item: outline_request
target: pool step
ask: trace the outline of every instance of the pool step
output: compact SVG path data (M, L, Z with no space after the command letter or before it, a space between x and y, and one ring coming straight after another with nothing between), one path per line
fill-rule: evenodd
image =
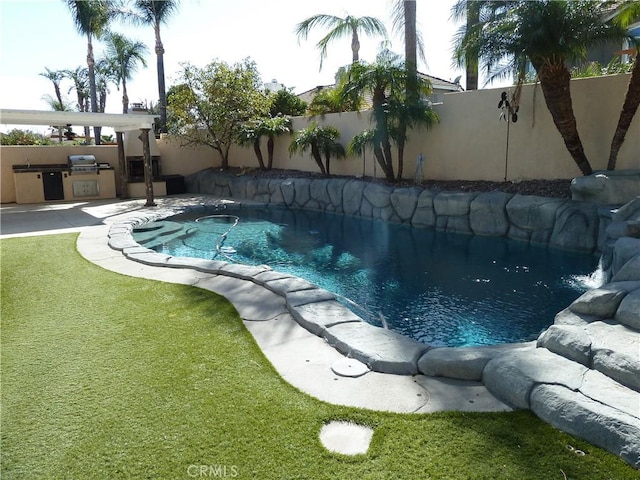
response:
M640 467L640 281L611 283L600 288L588 291L556 316L555 324L540 335L535 349L508 352L489 361L482 372L482 379L487 388L496 396L514 407L531 409L536 415L560 429L616 454L635 467Z
M483 372L483 383L497 397L516 408L529 409L545 421L564 431L584 439L619 456L636 468L640 468L640 393L617 382L605 374L543 348L510 352L489 361Z
M135 240L141 245L152 249L160 245L171 241L177 238L181 238L189 234L189 230L185 228L183 224L170 221L162 221L158 222L151 222L140 227L134 229Z
M541 335L538 341L538 345L566 358L600 372L621 384L636 391L640 392L640 332L624 325L609 320L593 322L583 327L567 325L553 325Z

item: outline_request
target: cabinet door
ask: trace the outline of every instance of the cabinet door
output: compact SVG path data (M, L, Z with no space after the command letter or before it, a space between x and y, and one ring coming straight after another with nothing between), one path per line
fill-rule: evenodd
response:
M64 200L64 191L62 177L62 172L43 172L42 175L44 190L44 196L45 200Z

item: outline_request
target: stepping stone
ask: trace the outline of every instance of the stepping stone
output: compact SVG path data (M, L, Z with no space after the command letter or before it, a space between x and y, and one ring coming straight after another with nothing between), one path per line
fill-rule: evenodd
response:
M320 432L320 440L324 447L333 452L345 455L352 455L365 454L368 450L373 434L373 429L365 426L343 421L333 421L323 426Z

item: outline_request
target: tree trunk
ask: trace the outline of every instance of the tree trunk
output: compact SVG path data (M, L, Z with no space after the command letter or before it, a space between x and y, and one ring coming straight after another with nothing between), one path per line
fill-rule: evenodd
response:
M351 48L352 50L352 63L355 63L359 61L359 54L360 44L358 36L356 27L353 27L352 34Z
M87 34L87 38L88 42L87 47L87 60L88 72L90 87L91 109L91 113L97 113L98 111L97 90L95 76L95 63L91 34ZM101 141L100 137L101 133L101 126L93 126L94 134L94 140L96 145L100 145Z
M325 166L326 174L329 175L330 175L330 155L328 152L325 156L325 162L326 168Z
M547 106L556 127L563 139L566 147L583 175L590 175L593 171L585 154L584 149L577 130L576 120L573 111L570 90L570 73L563 63L546 63L538 66L534 63Z
M405 57L406 68L409 75L408 82L415 81L415 77L417 72L417 41L416 18L416 0L405 0L404 3Z
M160 35L160 27L158 23L154 26L156 41L155 51L157 56L157 75L159 99L160 120L159 133L166 133L167 129L166 125L167 121L167 105L165 81L164 66L163 58L164 50Z
M126 170L126 161L124 149L124 136L123 132L116 132L116 137L118 154L119 172L119 178L121 193L120 198L124 199L128 198L127 171Z
M382 149L379 144L376 143L373 147L374 157L375 155L376 160L380 166L387 179L389 178L389 174L387 166ZM393 174L391 171L391 176L393 176Z
M256 137L258 138L254 139L253 146L254 151L258 160L260 170L265 170L264 160L263 157L260 146L260 137Z
M640 51L636 56L634 67L631 76L622 110L619 119L616 130L613 137L607 166L607 170L615 170L618 153L625 139L626 134L638 109L640 102Z
M397 143L398 143L398 171L396 177L398 181L402 180L403 174L403 159L404 155L405 143L404 139L399 139ZM399 128L406 130L406 126L405 122L402 122L402 126Z
M126 81L123 74L122 78L123 96L122 94L123 114L127 114L128 112L128 107L129 101L126 84Z
M326 175L327 173L324 166L319 149L318 149L317 145L313 144L311 146L311 152L312 156L316 162L320 170L323 175Z
M392 182L395 181L394 171L392 157L392 151L390 142L387 134L387 138L383 141L382 146L385 159L385 164L386 162L387 168L386 175L388 180Z
M267 143L268 155L268 163L267 170L271 170L273 166L274 148L274 137L269 135Z
M472 58L467 54L465 57L466 79L466 90L469 91L478 89L478 58ZM466 13L466 19L467 31L471 30L471 27L479 23L479 14L480 2L476 2L467 0Z
M418 101L417 58L416 0L404 0L404 7L405 41L405 69L406 67L405 104L412 105ZM403 116L400 120L398 128L398 166L397 179L401 181L403 174L403 167L404 151L407 127L407 122L403 112Z
M153 182L153 175L152 162L150 153L149 136L150 128L140 128L141 133L139 138L142 142L143 159L146 200L145 207L151 207L156 206L154 201Z

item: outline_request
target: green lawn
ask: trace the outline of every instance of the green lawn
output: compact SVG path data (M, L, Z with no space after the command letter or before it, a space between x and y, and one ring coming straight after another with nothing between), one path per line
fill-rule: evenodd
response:
M1 443L2 479L144 479L220 478L226 472L227 478L296 479L623 479L640 478L640 474L614 456L552 428L528 412L485 414L446 413L423 415L381 413L330 405L305 395L282 380L263 355L232 306L225 299L202 289L127 277L100 268L86 261L75 251L75 234L1 240L0 244L2 292L1 319ZM333 419L351 419L376 428L369 454L349 457L325 451L317 436L322 424ZM568 444L588 453L583 458L566 449Z

